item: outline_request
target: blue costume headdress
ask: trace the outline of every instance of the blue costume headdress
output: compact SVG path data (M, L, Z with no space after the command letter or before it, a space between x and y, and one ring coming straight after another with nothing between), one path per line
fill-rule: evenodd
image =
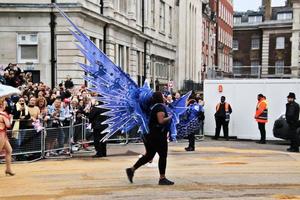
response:
M78 28L58 6L54 4L64 18L70 23L74 30L69 30L81 45L76 44L77 47L89 62L89 65L78 63L88 75L84 77L92 86L90 90L101 95L98 100L104 103L100 107L110 110L102 114L110 118L102 123L109 126L102 132L107 134L102 140L106 140L119 130L126 132L139 125L141 133L145 134L149 132L148 124L151 105L151 100L153 92L147 83L141 88L119 67L114 64L107 56L107 55L97 48L95 44ZM171 112L173 116L170 126L171 138L176 139L176 125L179 121L179 115L186 110L185 104L190 94L190 92L179 100L175 102L168 108L168 112Z

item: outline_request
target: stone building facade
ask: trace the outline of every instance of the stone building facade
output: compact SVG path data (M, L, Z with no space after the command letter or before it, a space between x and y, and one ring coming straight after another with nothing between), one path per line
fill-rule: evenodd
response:
M0 64L5 65L9 63L18 63L24 70L31 71L42 81L54 85L62 81L69 75L76 84L83 84L83 72L76 62L87 62L75 46L75 40L68 31L69 25L50 3L56 2L75 24L79 26L90 38L100 48L119 66L141 85L146 78L153 88L159 88L173 80L177 89L182 89L184 80L201 81L201 75L198 75L201 67L201 61L195 52L199 50L201 42L201 36L198 24L201 24L201 1L151 0L42 0L38 2L31 0L2 0L0 4L0 38L3 42L3 46L0 50ZM189 41L190 49L186 49L184 41Z
M293 24L291 41L292 43L292 52L291 59L292 73L293 77L298 77L300 76L299 72L300 64L300 0L292 0L291 2L293 5Z

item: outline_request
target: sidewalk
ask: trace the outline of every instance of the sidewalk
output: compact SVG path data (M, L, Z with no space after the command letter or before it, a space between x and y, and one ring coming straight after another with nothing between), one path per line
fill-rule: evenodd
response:
M171 180L175 181L175 185L170 187L158 186L158 170L155 166L158 162L156 157L153 165L139 169L134 178L134 184L128 183L124 169L132 165L138 158L139 154L144 152L143 145L132 144L124 146L110 145L108 151L109 157L96 159L92 159L86 154L79 154L70 159L64 160L48 160L27 164L17 164L13 166L18 176L12 177L4 177L4 174L0 176L0 199L8 199L12 200L27 199L99 199L103 200L110 199L128 199L133 200L144 199L172 199L176 200L189 199L228 199L249 200L272 199L300 199L300 154L288 153L284 151L288 146L275 144L259 145L250 141L213 141L209 140L197 143L197 148L195 152L184 152L185 143L170 144L169 150L170 152L168 160L167 175ZM0 165L0 169L4 171L4 166Z

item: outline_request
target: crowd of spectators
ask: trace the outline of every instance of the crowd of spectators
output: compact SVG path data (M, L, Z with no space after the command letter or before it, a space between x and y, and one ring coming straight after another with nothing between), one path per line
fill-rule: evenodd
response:
M7 85L19 88L21 95L14 95L7 99L7 112L13 117L12 130L12 141L14 149L24 150L30 148L36 148L39 139L38 132L44 128L49 128L46 138L46 150L50 150L63 147L69 137L68 136L68 130L63 128L71 125L81 124L83 118L88 116L94 101L93 100L96 94L89 92L85 85L75 87L72 80L68 77L55 88L51 88L43 82L35 83L32 82L32 76L29 72L25 74L17 65L10 63L4 70L1 77L1 83ZM80 137L82 126L78 126L75 131L73 139L75 143ZM67 153L63 151L48 151L47 155L53 155ZM23 131L25 130L31 129L35 131ZM54 127L53 131L50 130Z
M13 119L11 135L13 148L15 150L25 151L27 150L31 151L39 148L41 137L39 133L43 128L47 128L45 146L46 146L47 156L55 156L59 154L69 153L62 150L65 144L69 143L68 139L70 139L68 129L63 127L68 127L72 124L74 128L74 133L72 139L74 143L81 139L82 127L83 119L89 118L89 114L95 102L95 98L97 94L90 92L85 85L75 86L70 77L66 77L66 80L62 82L55 88L51 88L43 82L33 83L31 72L25 73L15 64L10 63L6 68L2 69L2 73L0 77L0 83L19 88L21 95L11 97L6 99L8 104L7 111L11 115ZM171 93L166 85L163 89L163 93L167 101L166 103L170 104L181 97L180 93ZM199 94L193 94L199 102L201 105L201 99ZM54 149L60 149L60 151L54 151Z

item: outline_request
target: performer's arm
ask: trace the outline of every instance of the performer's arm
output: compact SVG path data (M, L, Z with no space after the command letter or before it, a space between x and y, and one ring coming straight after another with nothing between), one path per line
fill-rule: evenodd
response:
M171 120L172 116L166 117L165 118L165 113L163 112L158 112L157 115L158 123L161 124L166 124Z
M10 128L11 126L10 119L6 117L3 117L3 120L5 124L6 128Z

